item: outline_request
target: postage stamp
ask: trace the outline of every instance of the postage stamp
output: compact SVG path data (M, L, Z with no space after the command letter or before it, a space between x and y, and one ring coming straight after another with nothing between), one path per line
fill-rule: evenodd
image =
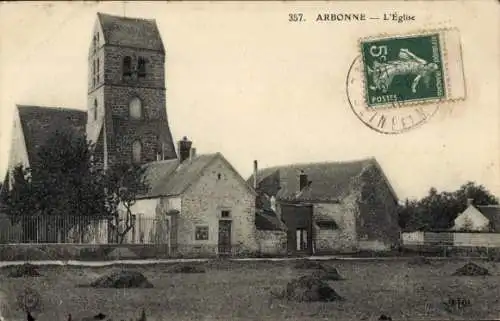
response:
M466 99L466 90L459 31L455 29L443 29L439 30L425 31L404 35L386 35L361 39L359 43L360 54L353 62L348 72L346 86L348 102L356 115L364 124L376 131L386 134L395 134L404 132L420 126L430 119L445 105Z
M432 103L465 98L465 89L461 56L461 50L458 31L454 29L446 29L442 30L434 30L399 36L389 35L361 39L359 43L362 59L365 97L366 105L370 108L393 107L396 101L399 106Z

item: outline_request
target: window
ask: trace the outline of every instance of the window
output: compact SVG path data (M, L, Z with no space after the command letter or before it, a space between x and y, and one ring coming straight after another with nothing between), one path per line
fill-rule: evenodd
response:
M96 83L99 83L99 79L100 69L99 59L97 57L96 64L97 62L96 69Z
M146 77L146 62L145 58L141 57L139 57L138 60L138 77L142 78Z
M221 217L224 218L229 218L230 216L230 211L228 210L225 210L221 211Z
M132 99L129 104L129 110L130 118L135 119L141 119L142 117L142 104L140 99L136 97Z
M96 64L95 60L93 60L92 69L92 86L95 87L96 83L95 77L96 71Z
M97 118L98 108L98 104L97 100L94 100L93 113L93 119L96 120Z
M133 142L132 149L132 159L135 164L136 162L136 164L141 162L142 154L142 145L140 141L137 140Z
M325 229L334 230L339 229L339 228L336 222L334 221L319 221L316 223L320 229Z
M131 71L131 62L132 64L131 57L129 56L125 56L123 60L123 75L124 77L128 77L131 76L132 72Z
M195 240L208 240L208 226L197 226L195 229Z

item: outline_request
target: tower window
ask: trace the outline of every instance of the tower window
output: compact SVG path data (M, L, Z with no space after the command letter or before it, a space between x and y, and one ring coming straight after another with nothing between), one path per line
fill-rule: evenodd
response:
M96 71L96 64L95 60L93 60L92 67L92 86L95 87L96 85L96 81L95 77Z
M146 62L145 58L141 57L139 57L138 60L138 77L142 78L146 77Z
M97 58L96 63L97 63L96 68L96 83L100 83L99 82L100 69L99 58Z
M131 68L131 62L132 64L131 57L129 56L125 56L123 60L123 76L127 77L131 76L132 73Z
M137 140L133 142L132 149L132 158L133 162L137 164L141 162L142 154L142 145L140 141Z
M132 99L129 104L129 109L130 117L131 119L135 119L137 120L142 119L142 104L140 99L136 97Z
M97 118L98 107L98 103L97 100L94 100L93 116L94 120L98 119Z

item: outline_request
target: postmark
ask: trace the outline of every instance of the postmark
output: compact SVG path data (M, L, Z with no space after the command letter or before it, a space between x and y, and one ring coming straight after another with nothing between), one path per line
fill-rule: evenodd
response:
M465 81L462 62L460 38L457 29L444 29L399 36L388 35L363 39L359 41L359 56L355 58L349 69L346 82L346 88L348 101L354 113L365 125L378 132L386 134L395 134L404 132L418 127L430 120L439 110L442 105L466 99Z

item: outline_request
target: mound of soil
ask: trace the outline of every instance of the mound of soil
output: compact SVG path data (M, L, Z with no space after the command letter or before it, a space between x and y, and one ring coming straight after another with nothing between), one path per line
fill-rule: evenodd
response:
M326 302L344 300L341 296L336 293L328 284L319 278L315 277L308 276L304 276L300 278L292 281L287 284L285 292L283 296L289 300L297 301L302 302L312 302L321 301Z
M432 264L430 260L427 257L423 256L418 256L420 257L415 257L410 259L408 263L408 264L413 265L428 265Z
M191 264L176 264L168 269L168 272L173 273L205 273L206 271L204 267L199 265Z
M487 269L480 266L474 263L471 262L458 269L452 274L455 276L485 276L490 275L489 271Z
M13 278L22 277L36 277L41 276L39 272L38 271L38 266L27 263L24 263L26 264L15 266L9 275L9 277L15 277Z
M142 273L135 271L129 271L121 270L123 271L114 272L108 275L103 276L92 282L90 286L96 288L152 288L153 286L149 281Z

